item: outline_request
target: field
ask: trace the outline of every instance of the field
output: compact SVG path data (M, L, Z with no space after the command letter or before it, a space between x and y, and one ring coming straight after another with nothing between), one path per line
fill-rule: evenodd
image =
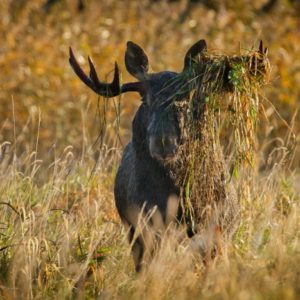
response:
M300 7L297 1L280 0L269 10L263 6L268 1L258 0L220 1L154 1L87 1L83 11L76 11L76 1L67 0L56 3L48 12L43 9L44 0L19 1L5 0L0 2L0 255L0 299L239 299L300 299L300 115L298 111L300 96ZM193 43L202 38L206 39L209 49L217 53L238 54L257 46L261 38L269 49L271 72L269 83L262 88L262 105L259 111L255 141L255 159L252 168L242 166L234 180L241 205L241 221L232 241L224 241L222 253L205 265L192 250L188 239L178 240L178 229L170 228L154 261L143 274L135 273L125 230L118 216L114 203L113 189L114 179L124 147L131 137L131 122L139 103L139 97L133 93L107 100L94 94L74 74L68 62L69 46L73 48L83 68L88 71L87 55L91 55L102 80L111 80L115 60L120 65L123 83L132 79L125 69L124 56L127 41L131 40L141 45L148 54L153 72L169 70L181 71L184 55ZM222 144L226 145L228 136L224 135Z

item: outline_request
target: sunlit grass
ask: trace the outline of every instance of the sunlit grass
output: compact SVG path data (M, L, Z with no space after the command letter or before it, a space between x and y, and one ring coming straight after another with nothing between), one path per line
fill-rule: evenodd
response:
M67 156L55 165L57 171L45 184L38 186L34 181L39 172L31 177L20 173L16 166L11 166L1 178L1 244L1 290L3 298L69 298L73 295L80 295L85 298L98 296L108 298L140 299L142 297L149 299L185 299L189 298L218 299L264 299L268 297L275 299L296 299L299 294L299 282L298 265L300 261L299 232L299 176L283 172L281 163L265 175L254 174L246 180L242 175L237 184L242 207L240 224L232 242L223 241L222 252L213 260L204 265L198 253L194 251L190 240L186 238L182 239L181 229L170 228L165 232L160 250L146 272L137 275L135 272L125 231L116 213L112 191L114 171L103 170L99 169L91 175L92 165L73 161L71 171L65 160Z
M273 13L263 15L255 12L265 1L249 1L235 1L219 11L197 4L187 11L183 0L177 3L137 1L104 1L90 0L83 13L76 12L74 1L62 1L47 15L41 10L42 0L20 1L0 1L0 112L1 116L0 129L0 299L69 299L76 297L87 299L231 299L298 299L300 295L300 247L299 243L300 219L299 151L294 141L299 141L299 65L299 17L289 1L282 1ZM86 88L73 73L68 64L68 46L74 47L84 69L87 65L86 57L91 54L102 80L109 79L116 59L121 67L123 81L132 80L125 71L123 57L127 39L142 44L149 56L153 71L182 70L184 53L193 43L202 38L207 40L209 49L225 54L236 53L255 44L261 39L269 49L269 58L271 62L271 80L267 88L264 109L255 112L257 137L252 173L240 167L236 185L241 205L241 221L232 242L223 241L222 252L205 266L188 239L182 238L181 229L169 228L162 241L162 247L147 272L140 274L135 273L126 234L115 209L113 193L114 178L120 158L121 148L117 132L124 144L130 139L131 121L139 101L136 95L126 95L121 100L121 124L118 132L118 114L112 101L105 103ZM102 120L106 116L106 128Z

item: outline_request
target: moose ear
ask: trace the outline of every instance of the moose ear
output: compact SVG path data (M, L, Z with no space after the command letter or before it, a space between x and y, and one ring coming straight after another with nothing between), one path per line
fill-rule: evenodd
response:
M149 67L148 58L147 56L141 47L134 43L130 41L127 42L127 47L125 55L125 64L128 72L133 76L140 80L144 80L147 74Z
M192 63L193 59L195 59L197 56L198 55L207 50L207 45L205 40L201 39L192 46L187 52L185 56L184 63L184 70L188 69Z

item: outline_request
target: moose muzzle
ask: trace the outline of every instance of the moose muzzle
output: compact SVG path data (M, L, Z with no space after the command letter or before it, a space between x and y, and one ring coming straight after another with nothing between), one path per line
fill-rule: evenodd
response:
M178 146L178 140L176 136L174 135L169 135L167 136L150 136L149 141L149 146L150 154L153 158L158 160L161 161L167 161L173 158L176 154Z

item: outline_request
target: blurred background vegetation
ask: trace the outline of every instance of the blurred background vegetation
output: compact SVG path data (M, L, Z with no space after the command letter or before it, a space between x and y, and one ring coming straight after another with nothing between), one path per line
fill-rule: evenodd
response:
M200 299L299 299L300 289L299 265L300 261L299 240L300 151L297 145L299 141L300 117L298 111L300 96L300 2L296 0L158 0L154 1L130 0L0 0L0 7L0 230L0 299L75 299L74 294L84 299ZM152 71L172 70L179 71L183 68L183 57L189 47L199 39L206 39L209 49L217 53L236 54L257 46L261 38L268 47L272 71L269 84L263 88L264 102L259 117L256 157L259 163L252 177L242 171L236 184L241 204L241 223L232 244L228 243L223 254L206 267L193 256L186 241L179 245L176 238L169 245L166 239L157 263L151 265L150 271L141 276L135 274L125 231L116 212L113 195L113 182L122 147L130 139L132 118L139 104L139 97L132 92L115 99L106 100L94 94L74 74L68 62L68 50L71 45L83 69L88 70L87 56L91 54L102 80L111 80L115 60L120 65L123 82L135 80L125 71L124 54L127 40L131 40L141 45L149 55Z
M2 0L0 4L0 34L1 38L0 51L0 141L8 141L13 145L9 148L15 151L17 157L29 154L38 149L37 157L47 163L52 160L56 153L71 145L75 154L82 158L96 160L103 145L103 139L110 147L118 145L117 131L122 145L130 139L132 118L139 104L138 96L131 93L125 95L120 99L106 101L97 97L75 76L68 63L68 47L72 46L83 67L87 70L87 56L91 54L102 80L111 80L115 60L121 66L122 81L133 80L124 69L124 53L127 41L132 40L142 46L148 54L153 71L170 70L180 71L183 65L183 57L187 49L196 41L203 38L207 40L210 49L220 53L234 54L257 45L261 38L269 48L269 56L272 68L270 83L264 90L266 98L265 109L260 115L259 131L260 147L265 147L268 154L275 146L279 146L284 142L294 151L300 124L298 109L300 97L300 6L298 1L279 0L275 1L265 0L162 1L62 0L51 1L41 0ZM299 165L298 155L294 156L293 165ZM119 125L118 111L121 117Z

